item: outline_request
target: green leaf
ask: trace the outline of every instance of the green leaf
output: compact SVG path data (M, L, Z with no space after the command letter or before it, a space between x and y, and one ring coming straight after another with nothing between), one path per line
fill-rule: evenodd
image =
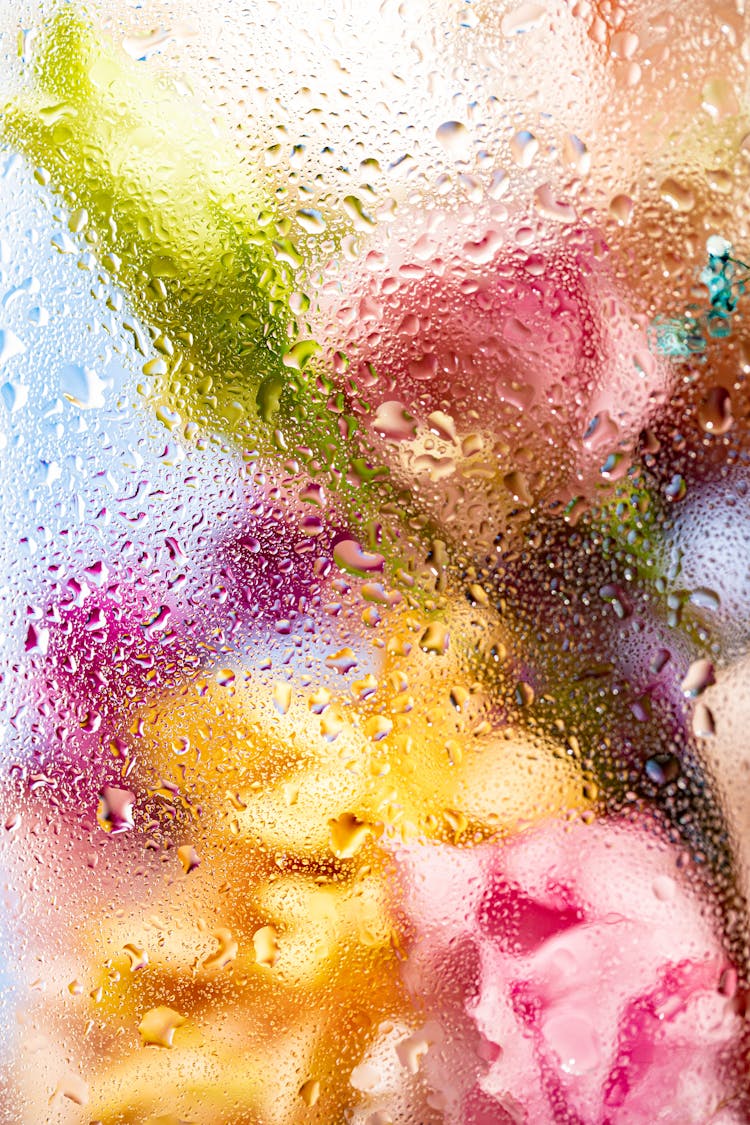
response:
M215 428L237 441L262 440L270 422L315 449L329 449L332 441L345 459L342 440L313 381L300 375L320 348L314 341L296 339L296 322L290 307L295 269L301 260L289 238L279 236L283 227L267 188L254 178L231 143L206 118L194 98L178 93L171 83L107 44L75 8L65 5L56 10L43 31L26 88L3 112L3 135L45 171L76 217L71 229L88 231L100 262L126 292L137 315L164 342L162 362L152 367L159 384L153 397L172 414Z

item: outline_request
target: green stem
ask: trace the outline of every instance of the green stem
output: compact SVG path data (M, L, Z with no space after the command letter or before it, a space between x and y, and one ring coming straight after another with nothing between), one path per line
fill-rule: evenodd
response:
M274 429L311 449L326 463L344 463L349 449L307 367L318 346L312 341L299 339L291 306L296 270L303 260L288 235L288 221L278 214L263 188L244 171L231 143L211 131L194 104L102 41L73 7L63 6L49 20L33 63L31 82L4 109L0 125L3 136L38 166L37 179L55 184L70 210L69 227L94 253L115 284L127 291L134 312L151 329L153 352L144 366L146 374L158 377L163 421L173 429L193 420L243 442L257 440L271 449Z

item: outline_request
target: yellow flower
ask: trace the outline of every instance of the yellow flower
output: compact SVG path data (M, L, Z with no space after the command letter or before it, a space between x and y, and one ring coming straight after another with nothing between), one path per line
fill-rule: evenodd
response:
M349 1079L389 1021L408 1022L410 1009L400 982L399 960L406 935L388 892L393 860L387 844L392 835L430 837L468 846L490 836L509 833L541 818L587 807L578 758L512 724L499 708L497 684L476 680L472 650L489 628L489 610L444 598L430 611L405 603L388 609L383 629L367 647L354 634L346 661L335 651L321 658L319 675L291 670L288 679L241 668L197 680L145 709L131 729L130 744L142 786L135 809L136 831L147 821L145 880L153 889L163 871L162 890L145 904L135 895L115 915L88 921L85 958L91 967L79 1000L81 1015L96 1022L107 1062L99 1074L88 1075L94 1117L108 1123L166 1119L210 1125L261 1119L265 1122L336 1121L364 1096ZM514 676L506 660L499 675Z

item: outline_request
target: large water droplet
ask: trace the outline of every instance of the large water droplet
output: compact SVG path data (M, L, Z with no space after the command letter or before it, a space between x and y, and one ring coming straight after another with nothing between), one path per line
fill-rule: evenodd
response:
M583 1014L565 1011L548 1016L542 1027L542 1033L547 1044L559 1058L561 1067L564 1072L571 1075L584 1075L596 1069L600 1061L600 1048L597 1032L589 1017Z
M346 539L338 542L334 548L334 559L337 565L343 570L356 575L365 575L376 572L380 572L384 569L385 561L383 556L379 554L365 551L357 541Z
M101 791L97 814L98 823L103 830L113 835L128 831L133 828L133 809L136 795L129 790L106 786Z
M82 409L90 409L102 407L105 401L103 392L104 384L96 372L88 368L73 364L67 364L60 371L60 385L63 396L72 403Z
M707 659L698 659L691 664L685 677L680 685L682 693L688 698L696 698L707 688L715 683L715 676L713 663Z
M414 419L406 410L401 402L393 400L379 405L373 418L372 427L376 432L393 441L400 441L410 439L416 433L416 424Z
M451 120L443 123L436 130L437 139L446 152L458 159L466 159L470 153L471 143L471 134L465 125L459 121Z
M171 1049L173 1046L174 1032L186 1022L185 1018L169 1006L162 1005L152 1009L145 1014L139 1026L138 1030L144 1046L154 1046Z
M528 33L541 25L547 16L547 9L540 3L528 2L522 4L514 10L506 14L502 19L501 28L503 35L508 37Z

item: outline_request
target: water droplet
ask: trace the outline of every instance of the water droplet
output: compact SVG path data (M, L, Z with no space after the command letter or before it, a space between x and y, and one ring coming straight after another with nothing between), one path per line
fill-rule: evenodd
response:
M149 377L161 377L166 375L169 369L164 357L155 357L144 363L142 367L143 374Z
M629 601L625 593L619 585L613 583L609 583L599 589L600 597L611 605L617 615L621 620L627 618L633 612Z
M609 446L616 444L619 436L619 428L607 411L602 411L593 418L587 429L583 439L585 447L593 451L597 451Z
M527 130L522 130L515 134L511 141L510 146L512 156L517 165L523 168L529 168L533 162L539 150L539 143L536 137L532 133Z
M354 652L349 646L346 646L325 658L326 666L334 669L341 674L345 674L352 669L357 666L357 659Z
M721 598L716 592L706 587L700 587L690 592L690 603L704 609L717 613L721 606Z
M666 902L672 901L676 894L677 888L674 879L667 875L660 875L655 878L652 885L652 890L656 898L661 901Z
M639 38L633 31L618 31L612 37L610 43L610 52L613 58L620 60L631 60L639 47Z
M684 478L681 474L674 474L669 483L664 490L666 496L668 500L675 502L683 500L687 493L687 485Z
M300 530L301 534L310 539L315 538L321 535L325 529L325 525L319 517L310 515L312 516L305 516L300 522Z
M97 813L97 820L101 828L106 832L113 835L128 831L133 828L133 809L136 795L129 790L106 786L101 791Z
M146 950L140 946L134 943L128 943L123 948L129 959L131 972L136 972L145 968L149 962L148 954Z
M255 953L255 958L257 963L268 968L273 968L278 958L279 950L279 945L277 933L274 927L269 924L258 929L253 935L253 942Z
M690 666L687 673L680 686L683 695L688 698L696 698L710 686L715 683L715 675L713 663L706 658L694 661Z
M715 733L715 722L713 714L710 708L704 702L698 702L694 712L692 725L695 736L703 739L712 738Z
M163 632L168 626L171 616L171 611L168 606L161 605L153 615L143 622L142 627L145 636L150 638Z
M291 369L299 371L303 371L312 358L320 351L320 346L315 340L299 340L282 355L282 361L285 366Z
M525 707L529 707L533 705L535 698L535 693L532 685L524 681L520 681L516 687L516 699L520 706Z
M463 247L463 253L468 260L477 265L484 265L491 262L503 245L503 240L497 231L489 231L482 239L465 243Z
M739 111L739 106L734 89L730 81L723 77L712 77L705 85L702 92L702 108L715 120L721 120L726 117L738 115Z
M376 677L370 673L362 679L354 681L351 686L351 695L359 702L363 702L375 695L378 689L378 681Z
M225 927L219 927L213 935L218 944L218 949L203 961L203 967L207 970L222 970L234 962L238 953L238 944L233 935L231 930Z
M565 164L574 170L579 177L586 176L590 170L591 164L591 157L586 145L575 134L567 133L564 139L562 149L562 157Z
M60 371L60 386L63 396L70 402L82 409L90 409L102 407L105 403L104 394L104 384L95 371L73 364L67 364Z
M139 1025L138 1030L144 1046L155 1046L169 1049L173 1048L174 1032L186 1022L185 1018L172 1008L163 1005L154 1008L147 1012Z
M28 653L38 653L45 656L48 650L50 633L48 628L44 628L31 622L28 626L25 644L25 651Z
M372 832L372 827L352 813L343 813L337 818L329 820L329 838L331 850L338 859L347 859L353 857L359 850Z
M432 354L426 354L416 359L412 360L409 364L409 371L413 379L420 381L428 381L433 379L437 373L438 367L437 357Z
M345 211L355 228L366 233L370 231L375 224L375 219L366 211L362 202L359 198L353 195L349 195L344 198L343 205Z
M573 1075L584 1075L596 1069L599 1065L601 1056L596 1029L586 1015L566 1011L548 1017L542 1027L542 1033L548 1045L559 1058L561 1067L565 1073Z
M185 873L188 874L195 870L200 864L200 859L196 850L192 845L186 844L178 847L177 851L178 857Z
M418 1073L422 1061L428 1052L431 1045L430 1040L422 1033L416 1033L398 1043L396 1047L396 1053L403 1068L413 1075Z
M156 29L141 35L134 35L124 36L122 40L122 47L132 59L139 61L145 61L174 38L174 33L168 29Z
M59 253L65 255L72 255L78 253L78 248L75 243L68 235L65 231L57 231L50 239L51 246Z
M10 413L14 414L22 409L28 401L29 393L29 388L24 384L12 381L7 381L0 388L0 393L7 408Z
M729 998L734 997L737 991L739 980L737 971L733 968L727 968L722 971L719 983L719 990L720 994Z
M652 674L657 675L666 667L671 658L671 653L666 648L659 648L649 663L649 669Z
M433 431L446 440L454 442L457 441L456 425L452 416L442 411L434 411L428 417L428 422Z
M443 655L448 651L450 636L447 626L440 622L431 622L425 630L420 640L420 647L426 652L436 655Z
M319 715L325 712L331 701L332 697L332 693L325 688L320 688L309 697L308 704L310 711L314 714Z
M49 322L49 313L46 308L39 306L35 306L29 310L27 317L30 322L40 327L46 326Z
M470 155L471 145L471 134L464 124L454 119L443 123L436 129L436 138L447 153L457 159L465 159Z
M550 184L546 183L536 188L534 194L534 205L537 212L540 216L553 222L568 224L576 222L577 218L575 209L571 204L557 198Z
M620 226L625 226L629 224L632 217L634 206L634 201L629 195L622 193L612 197L609 206L609 211L613 218L617 221Z
M322 486L317 484L311 484L306 486L301 490L299 495L302 502L313 504L321 508L325 507L326 500L325 493Z
M84 230L88 223L89 216L86 208L79 208L72 212L68 220L68 226L72 233L78 234Z
M340 540L334 547L334 559L338 567L342 570L349 573L362 576L375 572L379 572L384 569L385 561L382 555L365 551L356 540Z
M479 605L486 606L490 604L488 595L484 589L479 584L471 583L468 587L468 591L473 601Z
M367 720L364 727L367 737L374 741L379 741L387 737L393 731L393 720L384 715L374 715Z
M89 1102L89 1086L79 1075L69 1071L60 1080L49 1102L54 1103L59 1097L64 1097L79 1106L86 1106Z
M526 506L530 506L533 502L533 497L529 489L525 475L517 469L504 476L503 481L504 485L515 501Z
M517 8L503 17L501 27L503 35L507 37L528 33L541 25L547 16L547 10L543 5L531 2L523 3Z
M663 754L649 759L645 764L645 771L648 778L655 786L662 787L676 780L680 773L680 765L678 761L673 755Z
M705 432L715 434L724 434L730 429L733 423L731 395L724 387L712 387L698 409L698 421Z
M732 191L733 178L731 172L723 168L718 168L707 170L706 175L709 186L712 190L721 194L728 194Z
M26 346L22 340L10 329L0 330L0 366L17 355L23 354L26 350Z
M693 192L688 188L672 177L670 177L661 183L660 192L661 198L671 206L673 210L685 213L690 211L694 207L695 199Z
M416 432L416 424L414 419L406 410L401 402L392 399L379 405L373 418L372 427L375 431L392 441L399 441L411 439Z
M326 223L321 212L311 208L302 208L295 213L299 224L307 233L314 234L322 233L326 228Z
M273 686L272 696L275 708L281 715L286 715L291 705L292 697L292 685L287 682L278 682Z
M508 192L510 185L510 177L504 170L500 169L493 173L488 192L490 198L496 201L502 198Z
M382 1079L380 1074L373 1065L367 1062L362 1062L353 1068L350 1078L350 1083L354 1089L366 1093L374 1089L381 1083Z
M307 1107L311 1107L315 1106L319 1099L320 1095L320 1082L315 1079L309 1079L303 1083L299 1090L299 1095Z

